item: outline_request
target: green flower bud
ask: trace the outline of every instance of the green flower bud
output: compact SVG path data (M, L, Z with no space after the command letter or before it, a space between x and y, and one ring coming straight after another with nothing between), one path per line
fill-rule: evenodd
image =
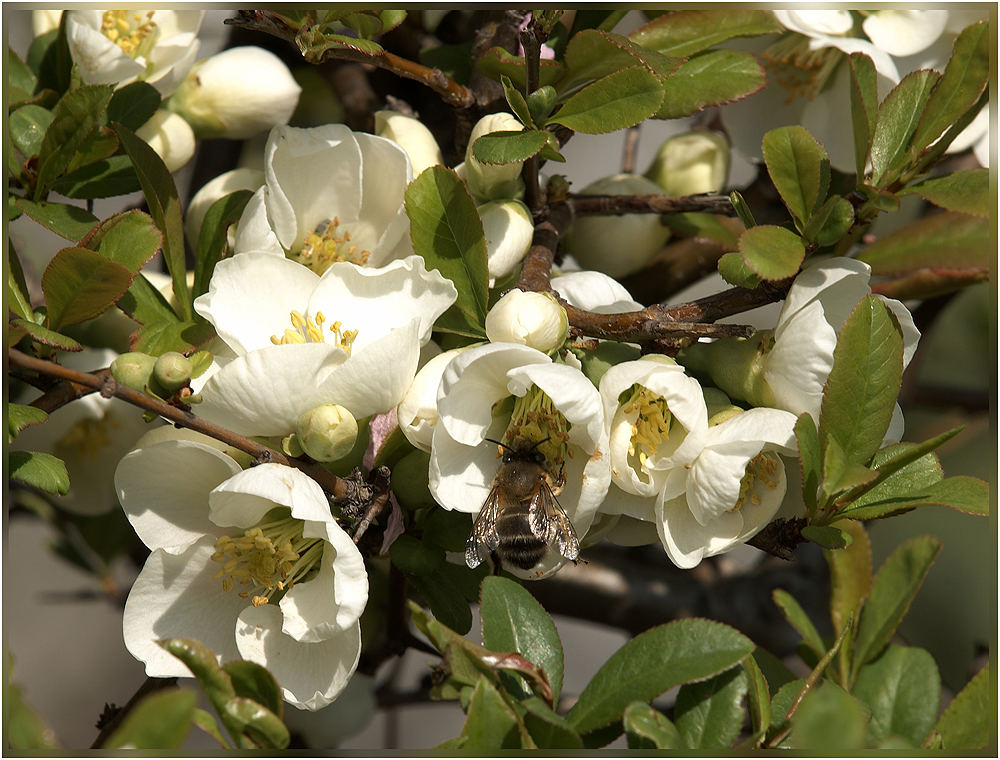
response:
M110 365L111 373L116 382L137 391L144 392L151 378L157 358L141 352L132 352L120 355Z
M704 377L709 377L715 385L733 398L744 400L755 406L777 407L774 396L764 377L764 360L773 343L773 331L763 330L748 338L723 338L707 343L695 343L678 353L678 359L688 370Z
M644 176L654 181L670 196L682 196L719 191L725 186L730 162L730 152L727 138L720 133L699 130L673 136L662 144L655 158Z
M169 394L174 392L188 383L191 377L193 368L191 360L179 353L170 351L157 358L153 370L152 380Z
M345 408L337 404L325 404L308 411L299 417L296 428L296 438L303 451L316 461L327 462L338 460L348 454L353 448L358 436L358 424L352 414Z

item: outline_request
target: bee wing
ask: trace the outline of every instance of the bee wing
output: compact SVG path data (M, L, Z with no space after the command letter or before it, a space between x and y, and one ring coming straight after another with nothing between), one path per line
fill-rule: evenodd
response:
M499 541L499 537L496 529L497 521L501 511L500 498L500 488L494 485L474 522L472 530L466 544L465 557L468 567L475 568L485 560L487 556L497 548Z
M556 544L561 555L567 559L574 560L578 557L580 548L575 529L547 483L541 480L532 495L528 512L529 525L535 537L549 545Z

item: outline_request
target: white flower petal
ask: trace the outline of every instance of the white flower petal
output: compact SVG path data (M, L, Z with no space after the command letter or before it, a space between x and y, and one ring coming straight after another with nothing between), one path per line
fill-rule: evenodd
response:
M71 10L66 18L66 39L73 61L77 65L82 81L87 84L116 83L136 77L144 71L143 64L133 59L100 32L102 12Z
M268 217L267 206L268 190L266 186L256 190L244 209L237 225L234 242L234 250L236 254L240 254L252 252L263 252L284 258L285 253L272 227Z
M739 499L741 482L749 461L761 451L764 445L762 441L731 441L706 447L691 466L687 482L686 498L689 509L700 525L706 526L721 515L726 513L734 507Z
M579 308L603 314L618 313L641 310L645 307L632 299L628 291L616 280L601 272L593 271L579 271L566 273L552 278L551 287L570 304Z
M641 546L659 542L659 535L656 526L652 520L641 520L623 515L607 534L607 540L621 546ZM651 518L653 514L653 500L647 500L650 506L649 510Z
M774 395L776 405L796 415L807 412L817 419L822 401L823 387L833 365L833 354L836 344L836 330L825 320L822 304L814 302L797 312L783 324L784 330L765 360L764 379Z
M796 277L784 301L776 330L776 338L780 338L783 322L815 300L823 304L827 321L837 330L842 325L858 302L870 293L869 283L871 268L863 262L845 257L835 257L807 265Z
M252 527L269 511L277 506L289 507L292 517L302 520L324 520L329 518L329 504L320 486L305 474L293 468L274 463L265 463L238 473L213 489L209 497L209 517L215 525L226 528L233 527L244 529Z
M830 35L843 35L850 31L853 25L853 20L849 11L845 10L773 10L776 19L788 29L810 37L817 34Z
M736 415L709 429L707 445L714 445L725 442L738 441L758 441L771 444L768 448L792 456L797 455L797 445L795 441L794 428L797 419L795 415L783 410L764 407L755 407Z
M903 368L908 366L916 350L921 335L915 324L911 313L904 304L897 300L882 296L878 296L896 317L901 329L904 344L903 349Z
M452 349L431 358L419 369L397 408L397 418L399 426L410 443L426 452L431 451L431 436L438 419L438 411L436 402L438 386L445 368L463 349ZM436 346L430 342L427 346Z
M657 500L655 516L655 523L660 540L670 560L679 568L688 569L697 566L705 555L705 548L712 534L709 530L699 524L692 515L683 496L665 501ZM733 519L741 521L741 516L732 513L728 515Z
M388 239L381 235L400 216L405 217L405 209L403 205L405 188L413 178L413 172L406 151L392 140L357 131L353 135L360 148L362 177L368 180L361 183L362 196L359 216L364 223L350 227L353 243L376 254L383 246L390 249L396 246L397 238Z
M492 482L500 463L496 445L491 444L467 445L456 441L449 436L444 426L440 424L434 428L432 436L432 452L429 465L429 490L437 502L446 509L469 513L478 513L490 493ZM495 431L498 436L503 432L501 427Z
M930 46L941 36L948 18L948 10L883 10L873 12L866 17L862 25L865 33L875 46L894 56L905 56L912 55Z
M273 604L257 607L249 607L242 612L236 625L236 641L241 657L258 663L270 669L280 684L284 700L300 709L317 710L335 700L348 684L360 658L361 644L360 628L358 624L336 636L318 643L300 643L280 632L281 613Z
M604 424L601 412L601 398L599 392L580 370L559 363L537 363L513 368L507 373L511 382L507 385L513 392L515 382L522 390L520 396L533 384L551 398L556 407L570 423L569 444L578 446L589 454L594 451L604 432Z

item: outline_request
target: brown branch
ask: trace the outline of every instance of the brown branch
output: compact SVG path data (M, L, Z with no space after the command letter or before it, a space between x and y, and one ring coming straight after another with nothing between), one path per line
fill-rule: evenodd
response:
M699 212L729 216L735 216L735 211L728 196L712 194L707 194L677 197L664 195L587 195L571 194L567 202L571 204L575 215L617 215L651 213L663 214Z
M622 173L630 174L634 173L636 161L636 156L640 134L640 129L639 125L635 125L626 130L625 135L621 168Z
M253 456L258 463L276 463L299 469L318 483L326 492L335 497L344 495L346 484L318 464L288 457L283 453L207 421L187 411L119 384L109 374L93 374L74 370L52 362L32 357L11 347L8 351L8 359L10 366L54 377L99 392L105 398L115 397L145 410L153 412L180 427L188 428L202 433Z

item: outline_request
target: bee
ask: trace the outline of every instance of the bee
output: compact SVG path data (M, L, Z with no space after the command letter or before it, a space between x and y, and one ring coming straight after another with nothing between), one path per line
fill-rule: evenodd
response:
M549 485L544 455L536 448L543 440L528 448L513 448L491 440L504 448L501 464L494 478L492 487L475 521L466 546L465 558L469 568L475 568L489 555L501 564L527 570L535 566L555 543L562 557L575 562L580 549L576 531Z

